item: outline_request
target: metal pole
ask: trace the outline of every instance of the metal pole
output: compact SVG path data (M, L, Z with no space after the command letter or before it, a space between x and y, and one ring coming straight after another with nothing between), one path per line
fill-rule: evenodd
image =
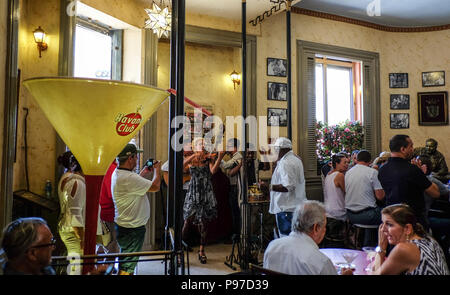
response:
M292 111L291 96L291 6L292 0L287 0L286 3L286 38L287 44L286 42L287 52L287 93L287 128L288 138L292 140L292 114L291 109Z
M245 120L247 116L247 49L246 26L246 0L242 0L242 114L244 121L242 122L243 142L244 151L243 154L243 159L244 163L243 168L243 179L242 198L243 202L242 205L244 213L242 217L243 221L243 242L244 252L243 263L240 267L247 271L250 255L250 224L249 220L250 216L248 201L247 196L247 177L246 168L247 142L247 136Z
M177 40L176 44L177 60L177 85L176 92L177 90L176 103L176 115L180 117L184 115L184 84L185 78L184 74L185 66L185 0L178 0L178 13L176 18L177 22ZM183 153L182 144L178 140L176 143L175 164L174 171L176 176L175 181L175 200L174 223L174 232L175 246L174 251L177 253L182 251L182 243L181 234L183 222L182 213L184 200L182 191L183 189ZM181 137L181 142L183 141L183 137Z
M165 234L165 250L169 249L168 241L170 241L169 234L169 228L173 227L174 198L175 192L175 174L172 172L175 171L175 152L171 145L171 140L175 132L175 128L172 128L171 123L174 119L176 115L176 96L173 94L170 95L169 114L169 123L168 154L169 166L167 199L167 208ZM172 1L172 17L170 45L170 69L171 67L170 76L170 89L176 89L176 74L177 60L176 49L177 27L177 23L175 20L178 14L178 8L177 1Z

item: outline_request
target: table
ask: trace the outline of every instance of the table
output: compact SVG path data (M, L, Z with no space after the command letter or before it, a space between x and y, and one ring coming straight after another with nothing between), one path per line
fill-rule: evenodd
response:
M356 266L356 270L352 274L359 275L366 275L368 274L365 270L367 266L370 262L367 258L367 253L363 251L357 250L348 249L334 248L323 248L319 250L328 257L334 264L339 263L346 263L346 261L343 257L342 254L346 252L353 252L358 255L352 263Z

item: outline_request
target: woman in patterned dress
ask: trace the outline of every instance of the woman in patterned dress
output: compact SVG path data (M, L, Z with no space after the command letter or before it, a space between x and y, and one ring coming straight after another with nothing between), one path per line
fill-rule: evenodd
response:
M407 204L397 204L386 207L382 211L382 223L379 229L379 247L376 255L380 255L381 265L373 274L394 274L417 275L449 275L449 271L446 263L444 254L442 249L434 239L424 231L423 227L417 221L413 211ZM385 256L388 243L394 247L387 258Z
M220 163L226 152L220 152L216 160L204 150L203 138L195 138L192 144L194 153L184 160L184 171L188 170L191 177L183 208L184 225L182 231L183 240L187 241L189 223L197 225L200 235L200 247L198 252L198 256L201 263L205 264L207 259L204 248L205 249L207 229L207 225L209 221L217 217L217 202L214 194L211 179L211 177L219 168Z

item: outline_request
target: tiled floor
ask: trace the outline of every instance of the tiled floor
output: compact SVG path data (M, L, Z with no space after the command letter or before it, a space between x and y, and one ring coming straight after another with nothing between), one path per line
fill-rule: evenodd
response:
M206 264L201 264L198 258L198 247L194 247L192 252L189 252L189 262L190 267L189 269L190 275L225 275L240 271L239 265L233 264L237 268L234 270L224 264L226 257L230 255L232 247L232 245L224 244L213 244L208 246L204 249L208 260ZM137 268L137 275L164 275L164 263L160 261L150 261L148 262L139 262ZM186 274L188 274L187 267L186 269Z

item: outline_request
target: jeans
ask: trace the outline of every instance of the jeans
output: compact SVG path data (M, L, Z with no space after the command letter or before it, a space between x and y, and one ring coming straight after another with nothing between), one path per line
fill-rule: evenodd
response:
M276 214L276 221L277 227L281 237L289 235L291 231L291 225L293 214L293 212L281 212Z
M68 256L69 255L74 254L83 255L83 251L81 249L81 243L79 238L77 238L77 237L73 231L59 231L60 237L66 247Z
M146 230L145 226L134 228L125 228L120 226L116 224L117 238L118 243L121 249L121 253L125 253L140 252L142 248L145 236ZM137 264L138 257L125 257L120 260L125 261L125 262L119 264L119 270L122 270L132 274Z
M381 213L382 207L376 207L374 208L368 208L356 213L351 212L353 211L347 210L347 216L349 220L352 224L377 225L381 225ZM378 242L378 229L364 229L364 239L363 246L376 246Z

